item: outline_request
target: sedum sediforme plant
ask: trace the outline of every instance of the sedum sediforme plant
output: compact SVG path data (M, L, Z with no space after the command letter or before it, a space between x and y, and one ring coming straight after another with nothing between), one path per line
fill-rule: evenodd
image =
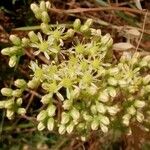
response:
M150 56L141 56L139 52L136 52L131 55L123 54L120 59L114 61L112 48L113 44L113 40L109 34L102 35L101 30L92 28L92 19L88 19L83 25L79 19L76 19L70 28L57 24L56 27L51 27L50 18L48 14L48 10L51 6L49 2L42 1L39 5L35 4L31 4L31 8L36 18L42 22L40 26L40 32L29 31L28 36L21 39L15 35L10 35L10 40L14 46L6 48L1 51L2 54L9 56L9 67L16 67L19 63L21 56L25 55L25 51L29 48L33 48L33 54L38 56L43 55L47 63L38 63L38 59L30 62L29 68L32 70L31 79L27 81L20 79L15 80L13 88L1 88L1 94L7 98L4 100L0 101L0 108L6 110L6 115L10 120L16 115L25 115L26 109L22 107L23 98L22 100L24 91L27 91L41 89L41 98L40 102L43 104L42 108L37 115L37 129L41 131L44 130L57 131L61 134L74 134L80 137L84 140L91 132L95 130L105 134L116 130L122 128L128 133L132 134L131 124L136 124L142 127L142 130L149 131L150 110Z

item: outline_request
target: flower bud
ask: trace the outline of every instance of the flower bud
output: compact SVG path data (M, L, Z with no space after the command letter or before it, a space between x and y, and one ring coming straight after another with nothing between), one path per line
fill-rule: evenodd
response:
M41 102L44 104L49 104L51 101L53 95L51 94L47 94L43 96L42 97Z
M25 80L23 79L17 79L14 83L15 86L19 88L25 88L27 84Z
M43 13L42 11L42 18L41 18L43 23L47 23L46 24L50 22L50 19L48 14L45 10Z
M94 130L98 130L99 122L98 120L94 119L91 124L91 129Z
M35 4L31 4L30 9L31 7L31 9L35 15L35 16L37 19L41 19L41 9Z
M93 19L87 19L84 25L87 25L89 28L93 23Z
M109 118L105 116L100 116L100 122L104 124L105 125L109 125L110 123Z
M144 77L143 78L143 84L146 85L150 82L150 75L149 74Z
M39 86L40 82L38 79L34 78L35 79L30 80L27 84L29 88L34 89L35 89Z
M145 90L146 92L150 92L150 85L146 85L148 86L145 86Z
M59 134L62 134L60 135L65 134L66 130L65 125L60 125L58 130Z
M42 121L46 119L47 115L47 111L45 110L44 110L40 111L40 112L37 116L37 121Z
M83 112L83 119L88 122L92 120L92 116L89 115L85 112Z
M61 124L67 124L69 122L70 118L70 117L67 113L63 112L61 118Z
M70 113L71 117L75 120L78 120L80 118L80 114L78 110L75 108L73 108Z
M46 5L45 1L41 1L40 4L40 8L42 12L45 11L46 11Z
M26 113L26 109L24 108L18 108L17 113L21 115L24 115Z
M7 101L0 101L0 109L6 108L5 107L5 103L7 103Z
M112 87L108 87L107 90L110 96L114 98L115 96L116 98L117 93L116 89Z
M54 128L54 119L53 118L49 118L47 122L47 127L49 131L52 131Z
M17 89L13 91L12 95L15 97L21 97L22 94L22 90L21 89Z
M9 120L13 119L14 116L14 112L13 111L8 109L6 112L6 116Z
M10 48L5 48L1 50L1 54L4 55L9 55L10 56L11 55L10 50Z
M48 115L50 117L54 116L55 115L56 107L57 106L50 104L52 105L49 105L47 109Z
M15 45L20 45L21 43L21 42L20 38L15 35L10 35L9 39L10 39L11 42Z
M89 26L87 25L82 25L80 29L81 32L84 33L88 33L89 31Z
M143 123L144 117L144 116L141 112L137 112L136 117L137 121L141 123L142 121Z
M113 106L111 106L109 107L108 105L107 109L108 113L113 116L114 115L119 111L119 109L117 105Z
M100 124L100 129L101 127L102 132L107 133L108 131L108 127L103 124Z
M67 126L66 130L68 134L72 133L72 132L74 128L74 123L73 122L71 123Z
M28 34L28 35L30 39L30 41L34 43L39 41L38 36L32 31L31 30Z
M100 93L99 98L98 96L99 101L106 102L109 100L109 96L107 91L104 91Z
M79 30L81 26L81 22L80 19L76 19L73 24L73 28L76 30Z
M90 109L92 114L96 114L97 113L97 109L96 105L92 105Z
M106 107L104 106L105 105L99 102L97 102L96 105L97 111L100 113L104 114L106 111Z
M48 34L49 34L50 30L49 25L45 23L41 23L41 26L40 27L43 33Z
M137 100L135 100L134 105L134 106L138 108L142 108L146 105L145 101Z
M136 111L136 110L134 106L130 106L127 110L127 114L128 113L131 115L135 115Z
M112 86L116 86L117 84L117 80L115 78L111 77L109 77L108 80L108 84Z
M65 110L69 110L70 109L72 105L72 101L70 100L65 100L63 103L63 107Z
M122 79L123 80L119 80L118 83L120 86L121 88L122 86L122 88L127 86L127 81L126 81Z
M123 124L127 126L129 125L129 122L131 118L131 115L129 114L127 114L122 117L123 121Z
M18 98L16 101L16 103L19 107L21 105L23 101L22 102L22 98Z
M39 123L37 127L38 130L41 131L45 129L45 127L44 123L40 122Z
M73 29L68 29L64 38L65 39L73 37L75 32Z
M48 0L46 3L46 8L49 9L51 8L51 4Z
M102 36L101 41L101 42L103 45L107 45L109 41L111 38L110 34L107 33L106 35Z
M14 105L14 99L13 98L11 99L6 101L5 106L6 109L12 109Z
M10 88L2 88L1 90L1 94L4 96L11 97L9 96L13 96L12 95L13 90Z
M22 37L22 45L23 47L27 47L28 46L30 42L29 39L24 37L23 39Z
M13 55L15 56L11 56L9 61L9 65L10 67L14 67L17 63L18 59L17 56Z

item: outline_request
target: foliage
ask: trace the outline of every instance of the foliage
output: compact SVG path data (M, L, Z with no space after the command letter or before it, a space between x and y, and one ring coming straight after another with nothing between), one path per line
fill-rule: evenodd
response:
M33 54L37 56L44 55L45 64L37 61L31 61L29 67L32 71L32 77L28 82L24 79L19 79L15 80L14 84L11 88L6 87L1 89L1 94L7 98L4 100L0 101L0 108L6 110L6 115L8 119L13 119L17 115L25 116L27 110L22 106L23 101L22 96L26 90L28 91L40 89L41 101L43 105L37 115L37 120L38 124L37 129L41 131L45 129L51 131L57 131L61 134L73 134L83 140L86 140L90 133L95 130L98 131L104 135L119 130L128 134L132 134L131 128L132 124L138 124L142 126L143 130L149 131L149 120L150 114L149 110L150 94L150 77L149 73L150 65L150 56L142 56L137 51L133 54L123 53L120 59L114 61L112 48L113 46L113 40L109 34L102 35L101 30L92 28L92 20L88 19L83 25L79 19L76 19L71 28L66 28L58 24L56 27L51 27L48 10L52 5L48 2L41 1L39 5L35 4L31 4L31 8L36 18L42 22L40 28L42 32L35 33L34 31L30 31L27 36L21 39L15 35L10 35L10 40L14 46L3 49L1 53L10 57L9 62L9 67L17 67L22 56L25 55L25 49L31 48L34 50Z

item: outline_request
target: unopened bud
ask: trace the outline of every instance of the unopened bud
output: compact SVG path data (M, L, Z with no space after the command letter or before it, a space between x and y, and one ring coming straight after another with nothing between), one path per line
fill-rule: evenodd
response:
M14 67L17 63L18 59L17 56L13 55L15 56L11 56L9 61L9 65L10 67Z
M138 112L137 111L136 118L138 122L143 122L144 119L144 115L142 113Z
M28 87L32 89L35 89L39 86L40 82L38 79L33 79L27 83Z
M43 96L41 100L42 103L45 104L49 104L51 102L52 94L47 94Z
M10 56L11 55L10 50L10 48L5 48L1 50L1 54L4 55L9 55Z
M108 84L114 86L118 85L117 84L117 80L115 78L111 77L109 78L108 79Z
M11 100L7 100L5 104L5 108L8 109L12 109L14 105L14 99L9 99Z
M8 109L6 112L6 114L7 118L11 120L11 118L12 120L14 116L14 112L13 111Z
M37 116L37 121L42 121L46 119L47 115L47 111L46 110L42 110Z
M22 37L22 46L24 46L24 47L28 46L30 42L29 39L24 37L23 39Z
M65 124L69 122L70 118L70 117L67 113L63 112L61 118L61 124Z
M73 108L70 113L72 118L75 120L78 120L80 116L80 114L78 110L74 108Z
M40 26L43 33L48 34L49 34L50 30L49 25L45 23L41 23L41 26Z
M38 36L32 31L31 30L28 34L28 35L30 39L30 41L34 43L39 41Z
M49 118L47 122L47 127L49 131L52 131L54 128L54 119L53 118Z
M134 105L134 106L138 108L142 108L146 105L145 101L137 100L135 100Z
M26 111L26 109L24 108L18 108L17 113L21 115L25 115Z
M40 4L40 8L42 12L45 11L46 11L46 5L45 1L41 1Z
M9 39L10 39L11 42L15 45L20 45L21 43L21 42L20 38L15 35L10 35Z
M72 133L72 132L74 128L74 123L70 123L67 127L66 130L68 134Z
M97 130L99 125L99 121L95 119L94 119L91 124L91 129L93 130Z
M89 26L85 25L82 25L80 29L81 32L84 33L88 33L89 31Z
M56 107L57 106L50 104L52 105L48 106L47 110L49 118L50 117L51 117L55 115Z
M48 14L45 10L43 13L42 11L42 19L41 17L42 21L42 22L47 23L51 22L50 21L50 19Z
M103 103L97 102L96 105L97 111L100 113L104 114L106 112L106 108Z
M31 7L31 9L35 15L35 16L37 19L41 19L41 9L35 4L31 4L30 9Z
M76 30L79 30L81 26L81 22L80 19L76 19L73 24L73 28Z
M100 129L101 127L102 132L107 133L108 131L108 127L102 124L100 124Z
M45 129L45 127L44 123L40 122L37 127L38 130L41 131Z
M13 95L12 94L13 90L10 88L2 88L1 91L2 95L5 96L9 97Z
M109 118L105 116L100 116L100 122L104 124L105 125L109 125L110 123Z
M14 83L15 86L19 88L25 88L27 84L25 80L23 79L17 79Z
M89 27L93 24L93 20L91 19L87 19L87 22L86 20L85 25L87 25Z
M21 105L23 101L22 102L22 98L18 98L16 101L16 103L19 107Z
M66 130L65 125L60 125L58 130L59 134L62 134L60 135L65 134Z
M63 103L63 108L66 110L70 109L72 105L72 101L70 100L65 100Z
M17 89L13 91L12 95L15 97L21 97L22 94L22 90L21 89Z

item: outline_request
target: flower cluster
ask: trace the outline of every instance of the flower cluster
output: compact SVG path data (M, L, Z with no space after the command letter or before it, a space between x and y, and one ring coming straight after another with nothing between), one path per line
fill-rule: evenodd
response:
M142 57L138 51L129 56L127 55L122 55L120 59L116 61L113 61L113 53L112 48L113 44L113 40L109 34L103 35L101 34L101 30L92 28L92 20L88 19L83 25L79 19L75 20L72 26L68 29L59 25L55 28L52 28L49 23L50 19L47 10L50 6L50 3L42 1L40 5L32 4L31 8L34 13L36 18L42 21L41 26L41 32L36 33L32 31L30 31L27 38L20 39L12 34L9 38L15 46L8 48L2 50L2 54L10 56L11 62L12 62L12 57L20 56L24 54L21 49L24 47L31 47L35 50L34 54L39 56L41 52L44 54L45 58L49 60L49 64L38 64L37 62L31 61L30 68L33 72L32 79L26 83L23 79L19 79L14 82L14 84L18 89L14 90L7 88L3 88L1 91L2 95L8 97L8 99L0 102L0 108L7 108L7 116L10 120L14 113L23 114L25 113L25 109L21 108L22 100L21 96L25 89L30 89L35 90L40 87L44 93L41 99L41 103L45 106L37 115L38 124L37 128L41 131L47 128L49 131L56 130L61 134L71 134L73 133L79 136L86 136L93 130L99 130L106 133L120 126L130 131L131 130L130 125L133 123L137 123L142 124L145 130L149 130L149 125L150 113L149 109L150 99L150 55ZM16 63L13 62L10 66L11 67L15 66ZM73 44L68 42L70 39L74 42ZM15 48L15 52L11 53L13 48ZM65 42L69 43L67 46L66 47Z

